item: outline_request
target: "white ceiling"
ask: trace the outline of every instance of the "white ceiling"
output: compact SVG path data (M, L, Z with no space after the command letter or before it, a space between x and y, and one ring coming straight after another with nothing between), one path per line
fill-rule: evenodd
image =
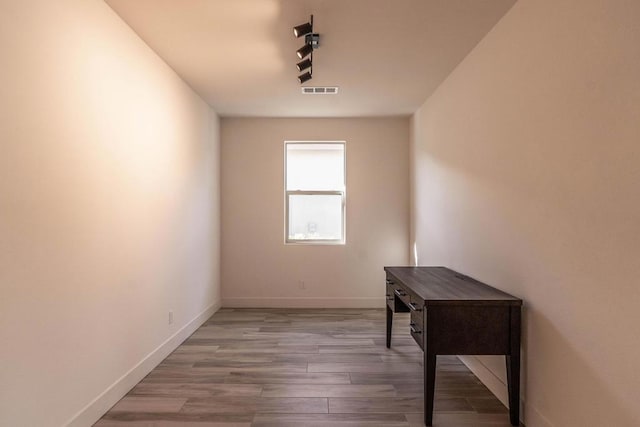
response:
M405 115L412 114L515 2L515 0L106 0L109 5L189 84L222 116L303 117L335 117ZM339 95L302 95L297 78L295 51L304 43L292 35L292 27L308 20L310 14L314 14L314 30L321 35L321 47L314 52L313 78L304 86L339 86Z

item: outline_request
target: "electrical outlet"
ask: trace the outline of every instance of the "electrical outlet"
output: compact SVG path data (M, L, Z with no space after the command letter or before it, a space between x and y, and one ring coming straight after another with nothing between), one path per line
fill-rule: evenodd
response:
M173 322L173 311L171 310L169 310L168 315L168 324L172 324Z
M304 281L300 280L299 282L298 280L298 285L299 289L303 290L306 289L306 285Z

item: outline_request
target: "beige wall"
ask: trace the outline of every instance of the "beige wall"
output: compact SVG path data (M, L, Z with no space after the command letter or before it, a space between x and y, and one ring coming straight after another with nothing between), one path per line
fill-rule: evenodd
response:
M402 264L408 262L408 162L409 118L339 119L240 119L224 118L221 125L222 159L222 293L224 306L371 307L382 307L384 303L384 266ZM346 140L347 172L346 245L284 245L284 140ZM305 282L306 289L300 289L299 281Z
M420 264L444 264L524 298L525 420L527 426L639 426L640 350L637 327L640 323L640 125L640 2L633 0L520 0L414 116L414 224ZM504 367L493 358L482 361L500 377Z
M0 0L0 319L0 426L59 426L71 421L77 425L88 425L180 341L198 322L211 313L219 297L218 256L218 121L206 105L131 31L104 2L96 0ZM168 325L168 310L174 311L174 323Z

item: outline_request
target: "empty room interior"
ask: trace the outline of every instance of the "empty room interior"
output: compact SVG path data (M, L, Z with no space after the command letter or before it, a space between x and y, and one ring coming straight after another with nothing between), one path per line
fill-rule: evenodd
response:
M640 17L639 0L0 0L0 427L152 427L356 427L509 427L640 426Z

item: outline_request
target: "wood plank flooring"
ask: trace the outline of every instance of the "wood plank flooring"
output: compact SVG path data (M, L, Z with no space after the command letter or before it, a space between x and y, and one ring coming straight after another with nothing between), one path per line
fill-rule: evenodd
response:
M317 426L340 427L415 427L423 425L422 354L408 332L409 315L395 314L392 349L385 348L385 310L324 309L222 309L213 316L94 425L98 427L134 426L157 427L313 427ZM438 357L434 427L509 427L507 410L455 356Z

